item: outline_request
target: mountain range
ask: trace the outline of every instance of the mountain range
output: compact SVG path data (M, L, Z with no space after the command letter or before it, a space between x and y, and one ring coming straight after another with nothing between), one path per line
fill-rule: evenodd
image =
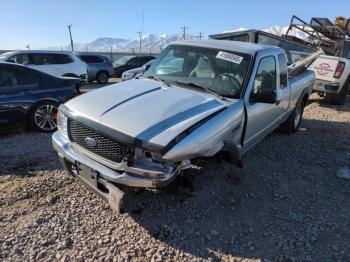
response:
M101 37L91 42L82 44L75 44L73 48L77 51L91 51L110 52L111 50L115 52L117 51L122 52L139 52L139 39L127 39L121 38ZM182 34L164 34L160 35L152 34L145 34L142 38L142 51L145 52L153 52L151 53L159 52L172 42L184 39ZM288 29L288 26L283 27L277 25L263 30L273 34L280 35L285 34ZM302 38L306 37L305 33L293 31L292 34L298 37ZM240 28L238 29L227 30L223 32L234 32L246 30L248 29L244 28ZM198 37L194 35L187 34L185 39L197 39ZM63 49L69 50L71 46L67 46ZM54 47L52 48L46 48L49 49L60 49Z

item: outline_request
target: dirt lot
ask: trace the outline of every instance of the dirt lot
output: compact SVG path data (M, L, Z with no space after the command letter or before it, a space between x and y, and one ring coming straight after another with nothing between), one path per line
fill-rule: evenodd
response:
M171 190L158 193L144 192L136 196L128 196L124 214L116 214L103 202L62 170L52 149L50 135L29 133L0 138L1 149L0 154L0 261L127 261L177 261L200 260L258 261L350 261L350 180L340 178L335 175L341 167L350 167L350 100L342 107L329 106L314 94L305 111L305 118L299 133L289 136L276 132L268 137L244 157L245 167L242 173L227 164L212 160L203 161L203 171L195 176L196 189L194 195L185 197L178 192Z

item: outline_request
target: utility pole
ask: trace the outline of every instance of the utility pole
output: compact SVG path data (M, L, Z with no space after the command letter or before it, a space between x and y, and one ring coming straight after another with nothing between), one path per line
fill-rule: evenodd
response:
M26 47L30 52L30 45L28 44L27 43Z
M71 47L72 53L74 51L73 42L71 31L72 24L70 25L68 25L69 33L70 35Z
M142 32L137 32L139 35L139 54L141 54L142 48Z
M141 31L137 32L139 36L139 53L141 56L142 48L142 39L144 24L144 20L145 10L143 10L142 16Z
M201 31L197 37L198 38L201 40L204 36L204 34L203 36Z
M110 49L111 60L109 60L113 62L113 46L111 46Z
M187 39L186 38L186 30L189 28L185 26L184 26L182 27L181 27L183 34L183 40Z

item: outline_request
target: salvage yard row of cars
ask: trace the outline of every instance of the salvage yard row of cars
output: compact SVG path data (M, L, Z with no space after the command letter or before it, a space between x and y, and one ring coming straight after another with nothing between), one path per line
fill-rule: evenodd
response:
M92 82L96 81L102 84L106 84L109 78L116 74L113 64L105 56L88 53L83 53L79 54L72 52L36 51L17 51L15 52L8 52L0 55L0 132L5 133L14 128L28 127L43 132L51 132L56 130L56 118L59 104L63 103L80 93L80 87L84 81ZM126 63L117 67L119 73L124 73L123 69L133 69L140 66L142 62L147 61L154 58L134 56L131 60L138 63ZM136 72L142 72L142 67L133 72L132 77L136 76ZM128 73L129 78L131 78L131 73ZM128 56L128 62L131 57Z
M150 62L139 69L124 74L124 80L133 79L101 88L78 96L79 92L79 82L76 78L51 76L28 67L9 63L0 63L0 89L4 98L0 98L0 119L6 119L10 112L17 116L28 116L32 126L42 131L58 129L52 136L53 145L64 168L81 181L90 189L109 202L112 208L119 209L120 200L126 187L159 188L166 186L189 170L196 167L194 160L201 157L211 157L219 153L232 163L240 164L242 156L269 134L278 128L289 134L297 132L301 124L304 108L315 84L315 71L307 69L319 58L320 52L296 42L260 32L254 32L263 35L266 45L254 42L250 43L249 38L237 40L231 35L217 35L210 40L196 40L175 42L166 47L157 60L150 56L142 62ZM128 65L139 66L140 57L126 57L116 62L115 67L127 69ZM280 48L267 42L270 37L274 44L278 39Z

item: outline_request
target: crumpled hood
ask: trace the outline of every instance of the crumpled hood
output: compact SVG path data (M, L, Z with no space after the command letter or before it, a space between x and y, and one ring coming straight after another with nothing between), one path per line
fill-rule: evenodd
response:
M226 106L213 97L204 93L199 92L175 86L169 87L157 81L141 78L115 84L86 93L69 101L65 104L68 109L81 117L91 120L131 137L161 146L165 146L178 135L201 120L225 107Z

